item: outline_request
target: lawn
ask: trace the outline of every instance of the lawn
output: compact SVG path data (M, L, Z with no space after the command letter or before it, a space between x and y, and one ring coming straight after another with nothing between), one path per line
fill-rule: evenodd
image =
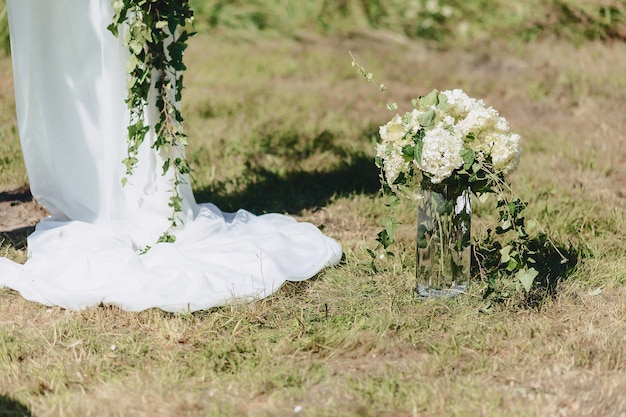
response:
M11 290L0 290L0 416L559 416L618 416L626 412L626 162L624 119L626 109L626 44L616 36L571 36L562 28L551 36L530 28L514 38L476 36L459 42L415 36L351 20L353 27L335 31L331 22L261 31L256 24L242 28L241 21L264 14L222 14L219 26L211 27L210 13L199 6L201 33L189 42L183 104L197 201L211 201L226 211L244 208L256 213L282 212L317 225L343 245L345 261L308 281L288 284L266 300L190 314L169 314L155 309L133 314L106 305L77 312L30 303ZM499 110L522 139L522 162L510 180L519 197L529 202L528 215L538 221L532 232L544 231L556 241L575 247L576 270L559 282L556 293L530 306L516 302L490 303L481 298L481 282L474 282L467 295L449 300L419 301L415 296L415 208L406 202L396 213L402 224L394 256L378 259L373 270L370 254L386 210L373 157L378 127L392 117L384 104L391 99L407 112L411 99L435 89L461 88ZM9 56L0 57L0 203L28 185L16 130ZM22 235L0 230L0 254L22 262L28 257ZM389 89L384 95L360 77L352 66L349 51ZM493 214L487 205L475 212L473 234L478 239ZM4 205L0 220L16 215L26 202ZM33 219L42 215L34 203L29 203Z

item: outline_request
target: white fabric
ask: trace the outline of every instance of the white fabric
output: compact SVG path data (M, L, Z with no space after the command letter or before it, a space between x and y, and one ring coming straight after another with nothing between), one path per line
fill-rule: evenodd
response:
M171 209L167 205L171 187L169 180L161 175L161 158L150 149L150 137L142 147L139 165L126 188L121 186L128 119L126 104L126 49L105 27L112 21L111 0L7 0L12 46L17 113L22 146L33 196L52 213L28 239L29 259L23 266L0 257L0 285L16 289L27 299L44 304L79 309L104 303L135 311L156 307L169 311L195 311L229 303L239 299L262 298L277 290L286 280L302 280L310 278L326 266L338 263L341 255L341 247L310 223L300 223L289 217L276 214L257 216L242 210L233 214L223 213L212 204L196 204L190 185L183 185L185 227L175 232L177 239L175 244L153 244L168 226ZM145 255L137 253L147 245L153 246Z

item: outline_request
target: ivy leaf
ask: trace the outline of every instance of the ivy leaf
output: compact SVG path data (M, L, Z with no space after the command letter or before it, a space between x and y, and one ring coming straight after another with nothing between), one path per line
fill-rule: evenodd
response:
M118 37L119 32L118 31L118 26L116 22L108 25L107 28L115 37Z
M503 219L500 221L500 225L496 227L496 233L499 234L503 234L512 229L512 224L510 220L506 219Z
M421 134L416 140L415 145L414 156L414 160L419 164L421 163L424 144L422 137L421 138ZM424 131L419 131L422 132Z
M168 48L171 58L170 66L177 71L184 71L185 67L182 60L183 55L186 45L182 43L178 42L173 42Z
M474 163L475 157L475 153L472 149L468 148L463 148L465 149L461 150L460 155L464 163L464 167L462 167L466 170L469 170L472 166Z
M501 257L500 262L501 264L508 263L511 258L510 259L510 255L509 255L512 248L511 245L508 245L499 250Z
M173 243L176 241L176 237L166 232L167 233L163 233L159 238L157 242L162 243Z
M519 264L515 258L509 258L506 269L507 271L512 272L516 270L518 268Z
M383 231L379 232L376 239L385 249L389 247L394 241L388 234L386 230L381 230Z
M172 196L169 201L168 206L172 207L177 212L178 212L182 211L182 204L183 202L182 197L180 197L176 195L177 196Z
M515 276L519 281L522 285L527 293L529 292L532 286L535 279L538 275L538 271L533 268L527 269L525 268L518 271Z
M395 239L395 234L400 224L398 221L390 217L385 217L381 222L382 225L385 229L388 235L393 242Z
M414 159L416 155L416 146L412 145L406 145L402 147L402 154L410 159Z
M384 228L377 236L377 240L385 249L395 242L395 234L400 224L399 222L390 217L386 217L380 222Z
M417 101L421 110L432 106L436 106L438 103L439 95L437 90L433 90L427 95L419 98Z
M437 94L437 102L436 106L440 111L445 112L449 109L448 101L448 97L446 95L442 94Z
M478 193L477 196L479 202L483 204L487 202L489 198L489 194L488 192L484 192L482 193Z
M418 117L418 121L421 126L425 127L429 127L433 125L434 125L435 117L435 110L431 109L426 111L419 116Z

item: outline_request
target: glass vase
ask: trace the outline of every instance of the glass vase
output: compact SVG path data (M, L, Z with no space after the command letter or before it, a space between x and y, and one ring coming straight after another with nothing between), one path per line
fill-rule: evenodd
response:
M470 277L470 263L471 253L470 242L471 220L471 193L469 189L443 185L434 190L422 191L422 198L418 199L417 216L417 238L416 263L417 293L422 297L450 297L464 293Z

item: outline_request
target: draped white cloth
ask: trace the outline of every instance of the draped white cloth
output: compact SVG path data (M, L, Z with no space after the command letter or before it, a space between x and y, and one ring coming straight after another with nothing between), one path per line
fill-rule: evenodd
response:
M77 310L102 303L133 311L156 307L169 311L196 311L241 300L266 297L275 291L287 280L304 280L313 276L326 266L336 264L341 256L341 247L313 225L279 214L254 215L243 210L231 214L222 212L212 204L196 204L190 185L182 185L184 226L175 232L176 243L154 243L169 225L171 182L161 174L162 158L151 149L152 131L142 147L139 164L127 187L121 186L126 148L126 128L129 119L126 103L126 48L105 27L112 22L111 0L7 0L12 47L17 115L23 152L33 195L52 214L37 225L36 230L28 239L29 259L23 266L0 257L0 285L17 290L28 300ZM138 254L147 245L153 246L146 254Z

